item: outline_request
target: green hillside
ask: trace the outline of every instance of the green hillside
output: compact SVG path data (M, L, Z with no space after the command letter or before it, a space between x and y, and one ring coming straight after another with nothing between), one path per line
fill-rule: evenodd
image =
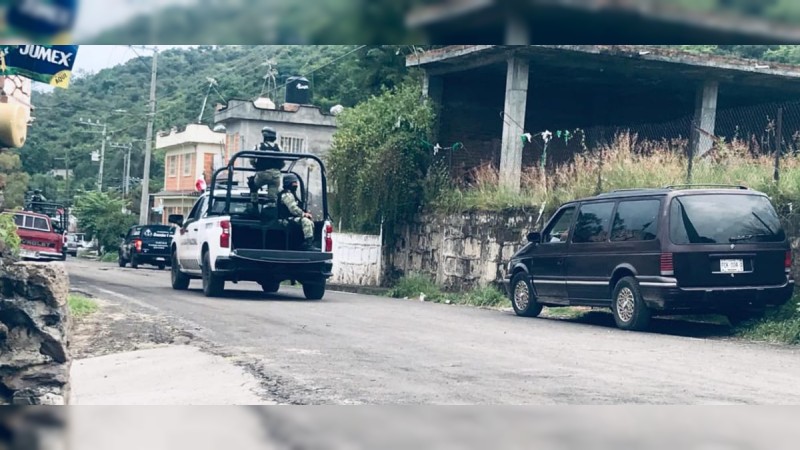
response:
M214 104L233 98L252 99L258 96L264 87L265 60L272 59L278 72L277 85L281 86L290 75L307 75L312 84L313 102L326 110L336 104L351 106L401 81L407 74L404 64L405 54L412 50L409 46L203 46L190 49L172 49L159 54L158 66L156 131L197 121L208 86L208 76L219 82L216 91L212 89L203 119L203 123L212 124ZM24 171L31 175L30 188L44 189L47 197L63 199L66 195L66 182L41 175L53 169L64 169L66 159L75 176L70 183L70 194L95 188L99 163L91 161L91 152L100 148L100 128L79 124L81 118L108 122L109 141L124 144L134 142L131 176L141 177L148 106L151 57L143 55L125 64L74 79L69 89L34 95L35 121L29 132L29 140L20 154ZM103 188L118 189L122 186L123 150L107 147ZM163 159L157 156L153 158L152 181L153 190L160 188L163 180ZM279 101L285 94L280 90L263 94Z

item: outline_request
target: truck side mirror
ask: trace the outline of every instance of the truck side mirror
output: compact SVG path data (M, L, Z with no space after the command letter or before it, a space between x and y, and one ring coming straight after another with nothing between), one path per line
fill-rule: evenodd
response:
M531 232L527 234L527 238L528 242L533 243L541 243L541 233L537 232Z
M178 227L182 227L183 225L184 220L184 216L179 214L172 214L168 216L168 221L170 224L174 224L178 226Z

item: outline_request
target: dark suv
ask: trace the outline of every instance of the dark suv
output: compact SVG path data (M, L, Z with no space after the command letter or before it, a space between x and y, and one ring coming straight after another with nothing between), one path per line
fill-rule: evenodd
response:
M763 313L766 307L785 304L793 295L794 283L790 272L792 261L790 245L774 208L766 195L742 186L699 189L692 186L671 186L666 188L617 191L563 204L541 232L528 234L529 243L513 256L509 264L506 287L517 316L538 316L543 306L575 305L611 308L618 328L641 331L647 327L652 314L722 313L726 315L732 324Z

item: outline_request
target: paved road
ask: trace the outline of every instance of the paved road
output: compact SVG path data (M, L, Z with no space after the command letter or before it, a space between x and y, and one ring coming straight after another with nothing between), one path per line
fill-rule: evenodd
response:
M615 329L609 315L599 313L583 321L519 318L507 312L331 292L321 301L305 301L297 288L282 287L279 294L264 295L255 284L227 285L230 290L225 298L211 299L203 297L196 280L188 293L170 290L168 271L121 269L114 265L72 260L67 263L73 287L110 300L168 316L227 354L247 362L261 376L271 395L279 402L309 404L714 404L743 403L772 404L800 404L800 356L794 349L741 342L726 338L727 327L656 319L654 333L625 332Z

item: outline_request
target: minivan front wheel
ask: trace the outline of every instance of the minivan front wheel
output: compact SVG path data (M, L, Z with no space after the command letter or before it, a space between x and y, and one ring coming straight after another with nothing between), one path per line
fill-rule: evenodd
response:
M646 329L649 324L651 316L651 311L646 305L640 292L638 282L632 277L625 277L617 282L613 293L612 310L616 324L619 328L624 330L639 331Z
M537 302L535 296L529 276L523 272L519 272L512 278L511 287L511 302L515 312L518 316L529 317L536 317L542 312L542 305Z

